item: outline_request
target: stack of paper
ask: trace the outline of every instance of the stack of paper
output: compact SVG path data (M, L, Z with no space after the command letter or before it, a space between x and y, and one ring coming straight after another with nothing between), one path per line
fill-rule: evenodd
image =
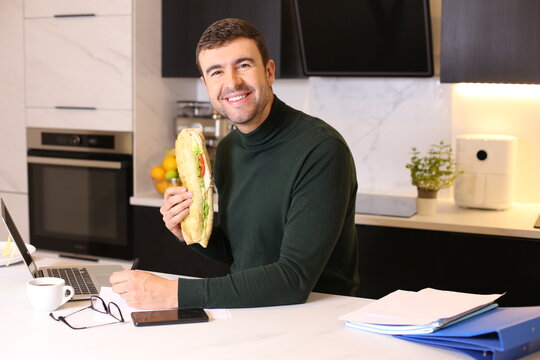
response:
M339 320L346 320L346 326L358 329L385 334L427 334L493 309L498 306L493 302L504 294L481 295L439 290L427 288L417 292L398 290L360 309L342 316Z

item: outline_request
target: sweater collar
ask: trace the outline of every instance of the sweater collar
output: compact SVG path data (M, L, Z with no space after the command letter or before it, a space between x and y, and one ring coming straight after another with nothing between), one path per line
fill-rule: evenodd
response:
M247 148L261 146L272 142L272 140L276 138L281 131L281 129L285 123L285 117L284 115L287 105L274 95L274 97L269 116L267 118L260 126L250 133L244 134L237 130L236 133L242 144Z

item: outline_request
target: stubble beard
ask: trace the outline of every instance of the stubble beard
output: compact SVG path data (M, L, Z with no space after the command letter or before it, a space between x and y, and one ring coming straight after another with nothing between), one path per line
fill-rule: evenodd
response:
M259 99L256 99L253 108L244 110L239 113L238 111L227 111L226 106L222 106L222 105L219 99L215 99L215 104L213 104L214 110L231 121L234 125L243 125L248 124L254 120L259 114L261 114L271 99L272 92L271 87L267 85L260 93L261 95ZM235 89L235 91L243 90L250 91L252 94L249 96L253 96L255 93L254 89L250 87L246 87L239 89ZM220 95L220 99L227 95L227 93L232 93L231 91L223 93L225 95Z

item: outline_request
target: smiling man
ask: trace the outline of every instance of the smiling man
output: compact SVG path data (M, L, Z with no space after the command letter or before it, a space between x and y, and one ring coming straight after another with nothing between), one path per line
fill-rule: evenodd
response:
M269 115L273 97L271 86L275 79L275 62L269 59L267 53L264 57L254 39L241 37L229 42L227 46L216 47L216 39L221 35L210 28L199 44L196 55L197 63L202 74L202 79L206 87L214 109L231 120L242 133L248 133L256 129ZM261 42L265 52L264 40L261 35L253 34L256 39Z
M271 306L305 302L310 292L314 291L353 296L358 285L357 264L357 243L354 220L355 201L357 186L354 162L348 146L337 131L321 120L289 107L273 94L272 87L275 80L275 62L269 58L264 38L251 24L239 19L223 19L213 24L203 33L196 51L197 64L214 109L231 120L236 128L219 143L214 166L215 182L219 196L219 224L215 224L207 249L194 245L194 249L213 259L231 264L231 274L215 278L166 280L146 272L126 270L112 275L113 290L121 294L131 306L142 308L189 307L221 308ZM183 187L167 188L161 210L166 227L182 241L180 221L188 214L192 194Z
M202 79L207 89L212 104L215 110L232 121L242 133L248 133L256 129L269 115L273 97L271 86L274 81L275 65L272 60L263 61L262 56L252 39L244 38L239 38L222 47L205 49L200 47L197 56L199 66L203 75Z

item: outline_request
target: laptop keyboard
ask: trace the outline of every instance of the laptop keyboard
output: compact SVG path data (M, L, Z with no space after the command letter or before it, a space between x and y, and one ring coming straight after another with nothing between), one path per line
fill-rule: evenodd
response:
M88 273L87 269L83 268L55 268L51 269L46 269L48 276L55 277L59 277L64 279L67 285L69 285L73 287L75 291L75 295L88 294L97 294L97 290L95 286Z

